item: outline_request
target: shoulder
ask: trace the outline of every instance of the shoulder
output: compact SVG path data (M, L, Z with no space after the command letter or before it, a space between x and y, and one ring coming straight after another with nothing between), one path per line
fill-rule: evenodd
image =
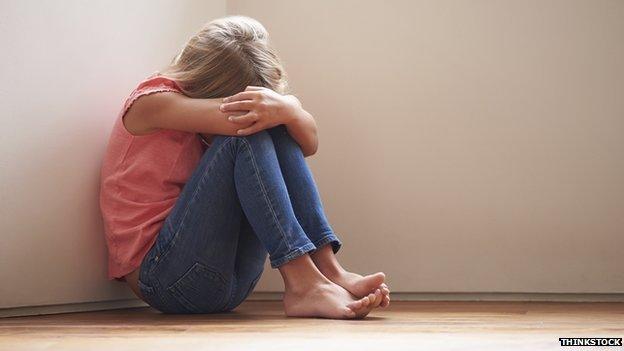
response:
M139 84L131 94L127 100L121 113L121 117L126 128L130 132L135 135L147 134L158 129L152 127L150 122L153 116L167 107L177 103L186 97L176 82L168 78L160 76L151 76Z
M144 91L161 90L169 90L178 92L182 92L181 87L173 80L167 77L161 75L157 73L150 76L138 84L134 92L140 93Z
M171 91L159 91L143 95L135 100L128 108L125 114L125 119L133 115L139 115L146 116L142 118L148 118L155 113L159 112L166 108L170 107L184 100L185 96L179 93Z

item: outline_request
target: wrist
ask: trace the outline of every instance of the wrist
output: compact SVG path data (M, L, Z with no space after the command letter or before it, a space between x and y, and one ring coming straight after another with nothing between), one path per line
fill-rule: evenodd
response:
M284 124L293 124L299 122L303 118L305 113L299 100L293 95L285 95L284 113L283 112L284 120Z

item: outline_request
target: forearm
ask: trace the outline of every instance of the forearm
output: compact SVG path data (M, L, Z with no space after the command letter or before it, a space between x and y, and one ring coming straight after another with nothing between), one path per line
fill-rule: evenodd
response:
M221 103L220 99L194 99L182 96L175 93L161 93L144 97L143 105L136 107L144 110L136 111L143 114L150 122L153 127L163 128L191 132L201 133L207 136L214 135L237 135L237 130L249 124L237 124L228 120L228 116L235 113L223 113L219 108Z
M237 130L248 125L242 125L234 123L228 120L228 117L236 113L223 113L219 108L222 99L188 99L175 106L177 117L176 123L179 130L180 129L197 132L207 136L214 135L225 135L232 136L237 135Z
M318 139L316 122L311 114L301 108L299 108L290 121L285 124L288 132L292 137L300 146L305 157L315 154L318 148Z
M313 155L317 151L318 143L316 122L311 114L304 110L299 100L293 95L281 95L267 88L250 86L244 91L223 99L222 111L235 111L246 110L250 112L245 115L232 118L236 123L247 122L252 123L248 128L243 127L238 131L238 135L249 135L279 125L285 125L288 132L300 146L305 156Z

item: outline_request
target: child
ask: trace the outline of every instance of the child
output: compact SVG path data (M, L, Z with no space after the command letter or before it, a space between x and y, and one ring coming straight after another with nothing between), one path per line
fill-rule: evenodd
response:
M316 122L293 95L286 95L286 77L278 57L268 45L268 34L260 23L248 17L235 16L213 20L190 40L169 67L143 81L131 94L115 123L102 167L100 201L109 253L109 277L126 281L134 292L149 305L165 313L212 313L232 310L248 296L260 278L268 251L272 268L279 269L285 284L284 305L287 316L338 318L363 318L374 308L389 305L389 292L383 272L364 276L345 271L334 256L342 244L326 219L315 183L304 158L317 152Z

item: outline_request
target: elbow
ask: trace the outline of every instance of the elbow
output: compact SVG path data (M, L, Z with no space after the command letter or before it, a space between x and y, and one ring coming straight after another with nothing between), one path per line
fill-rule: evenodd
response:
M317 153L318 149L318 143L315 143L315 144L307 148L302 150L303 152L304 157L308 157L313 155Z

